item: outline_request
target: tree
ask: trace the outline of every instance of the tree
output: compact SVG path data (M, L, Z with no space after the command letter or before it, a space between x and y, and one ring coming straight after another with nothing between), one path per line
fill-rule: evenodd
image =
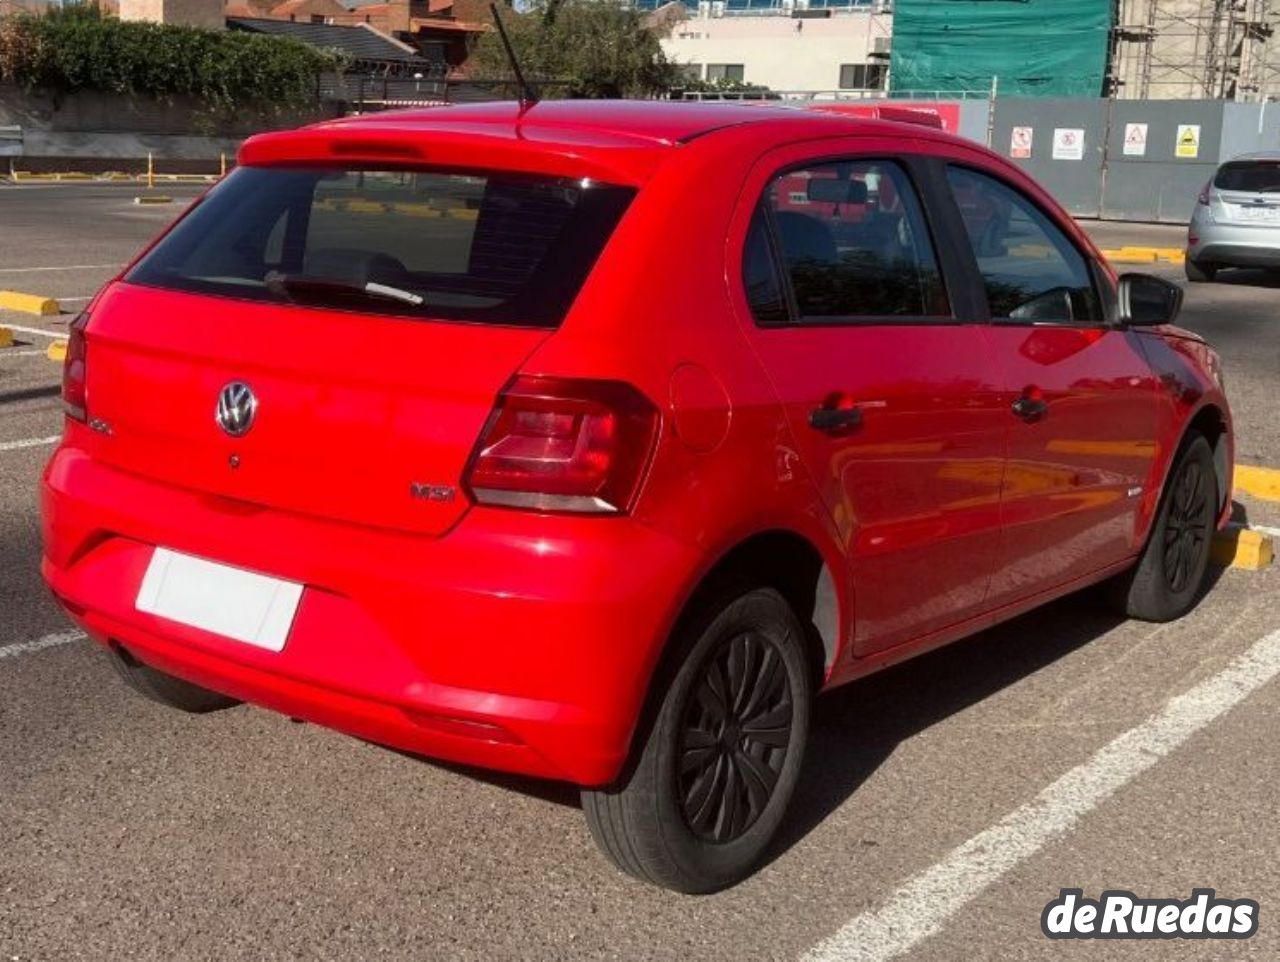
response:
M646 28L640 14L634 9L601 0L539 0L523 13L503 11L503 20L526 77L531 81L550 81L545 94L582 98L612 98L650 96L664 92L679 81L677 68L665 56L655 34ZM473 55L474 75L481 80L505 79L513 74L496 30L482 36Z

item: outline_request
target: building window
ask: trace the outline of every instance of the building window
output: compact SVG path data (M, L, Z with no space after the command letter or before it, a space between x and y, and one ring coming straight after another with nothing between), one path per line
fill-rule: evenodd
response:
M706 80L709 82L726 81L726 82L743 83L745 79L745 70L743 64L707 64Z
M839 89L856 90L883 90L887 69L885 65L864 63L862 64L845 64L840 66L839 81Z

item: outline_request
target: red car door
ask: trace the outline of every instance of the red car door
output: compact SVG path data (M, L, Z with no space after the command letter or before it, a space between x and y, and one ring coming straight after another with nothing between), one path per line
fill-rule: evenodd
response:
M794 148L771 156L748 189L747 204L756 203L745 242L743 276L749 335L784 407L798 461L808 470L839 530L851 563L855 655L881 650L958 623L983 608L998 548L1000 482L1008 415L984 326L961 321L947 296L939 252L908 162L887 159L903 146L862 141L859 155L811 161Z
M946 171L986 294L991 318L989 333L1008 414L1008 460L1002 494L1003 535L988 603L994 607L1075 581L1135 555L1140 548L1139 513L1145 497L1155 497L1151 477L1156 457L1157 385L1134 334L1108 320L1101 275L1055 214L1012 183L975 168L952 163Z

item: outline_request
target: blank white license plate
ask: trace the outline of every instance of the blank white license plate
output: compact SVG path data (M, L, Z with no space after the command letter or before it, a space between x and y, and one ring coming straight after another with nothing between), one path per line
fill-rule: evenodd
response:
M143 579L136 601L138 610L274 652L283 650L302 595L302 585L202 559L163 548L156 548Z
M1246 220L1273 222L1274 221L1280 221L1280 207L1241 207L1239 210L1241 217Z

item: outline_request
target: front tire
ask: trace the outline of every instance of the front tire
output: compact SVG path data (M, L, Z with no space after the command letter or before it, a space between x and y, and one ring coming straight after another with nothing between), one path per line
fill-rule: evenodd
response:
M710 893L740 882L758 865L781 822L799 776L809 728L815 674L806 656L804 631L788 603L773 589L738 589L717 595L676 633L670 669L658 678L657 699L631 765L617 785L581 792L586 821L599 847L621 870L652 884L687 893Z
M1114 583L1115 601L1122 612L1130 617L1153 622L1167 622L1180 617L1192 609L1199 599L1208 565L1218 510L1218 488L1212 449L1204 436L1193 434L1187 440L1171 471L1157 516L1143 553L1136 567Z

